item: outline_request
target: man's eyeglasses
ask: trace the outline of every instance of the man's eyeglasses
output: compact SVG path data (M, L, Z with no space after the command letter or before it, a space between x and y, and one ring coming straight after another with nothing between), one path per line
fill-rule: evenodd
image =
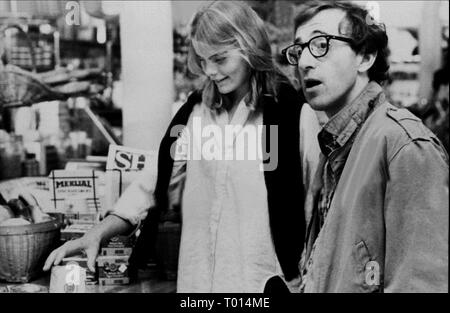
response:
M331 39L338 40L350 43L354 42L350 38L331 35L320 35L310 39L308 42L302 44L298 43L292 45L282 50L282 54L285 55L290 65L298 65L299 60L304 49L307 47L312 55L317 58L325 56L329 50L329 43Z

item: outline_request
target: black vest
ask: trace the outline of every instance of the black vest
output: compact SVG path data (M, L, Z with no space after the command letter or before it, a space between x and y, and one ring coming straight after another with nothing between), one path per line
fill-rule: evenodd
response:
M262 139L263 151L267 151L266 147L269 143L270 133L270 125L278 125L278 166L274 169L265 170L269 160L264 162L265 169L264 174L267 191L271 235L279 262L286 279L290 280L300 275L298 266L303 248L305 232L304 197L302 178L302 172L299 147L300 143L299 124L301 107L305 99L291 86L287 84L279 84L277 101L271 96L261 96L259 106L263 111L263 121L264 127ZM158 161L158 176L154 195L156 204L149 211L144 223L130 259L130 267L137 268L145 265L149 257L155 253L155 247L159 223L163 220L181 221L179 212L168 212L168 188L171 177L173 162L170 151L178 137L170 137L170 131L174 125L186 125L194 106L201 102L201 92L194 92L189 97L187 101L179 110L173 119L160 145Z

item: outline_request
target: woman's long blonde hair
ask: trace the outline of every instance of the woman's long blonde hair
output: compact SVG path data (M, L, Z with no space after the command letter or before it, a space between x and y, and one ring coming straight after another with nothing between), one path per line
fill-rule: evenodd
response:
M196 12L191 24L190 39L188 58L188 69L195 75L204 75L199 58L193 46L200 44L212 47L223 47L238 48L243 58L248 64L251 72L250 77L250 92L246 102L250 108L255 109L258 105L258 99L263 93L276 97L276 86L282 78L281 73L276 66L273 60L269 39L263 22L254 10L245 3L234 1L215 1ZM213 108L220 108L222 104L221 96L215 84L210 79L206 78L203 88L203 102Z

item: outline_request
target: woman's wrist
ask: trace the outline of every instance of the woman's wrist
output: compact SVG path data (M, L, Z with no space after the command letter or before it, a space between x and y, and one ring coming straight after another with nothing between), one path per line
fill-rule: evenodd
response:
M112 214L105 217L102 222L93 227L86 235L86 239L95 242L100 243L109 239L115 236L123 233L129 230L133 226L129 222L115 215Z

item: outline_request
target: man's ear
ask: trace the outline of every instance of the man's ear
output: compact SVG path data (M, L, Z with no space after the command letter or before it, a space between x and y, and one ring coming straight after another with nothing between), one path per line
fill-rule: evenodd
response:
M361 73L367 72L373 65L375 61L377 56L377 52L373 52L375 53L361 55L361 60L360 64L358 68L358 72Z

